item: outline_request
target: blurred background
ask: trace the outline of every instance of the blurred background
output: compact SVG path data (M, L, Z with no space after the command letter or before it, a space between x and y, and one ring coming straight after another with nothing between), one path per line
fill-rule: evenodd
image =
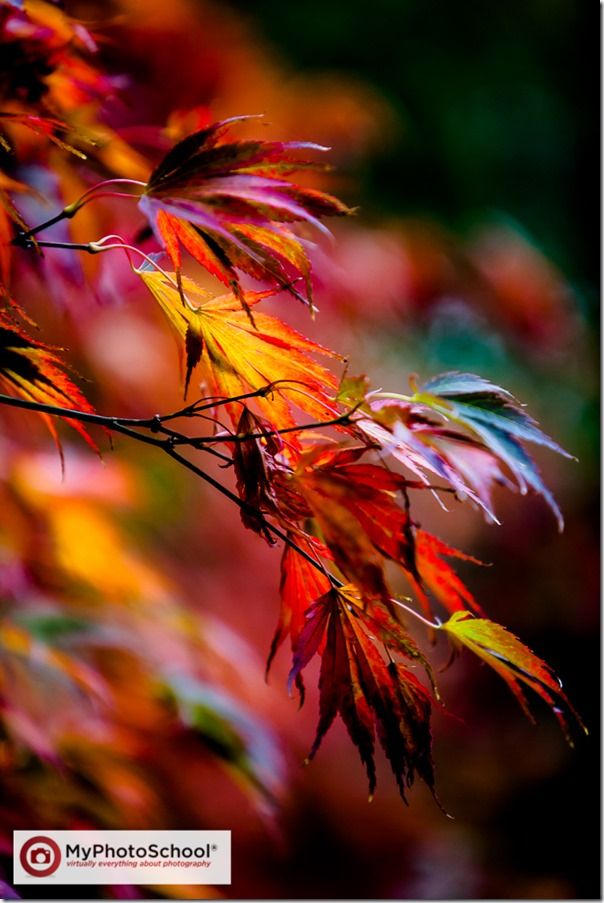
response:
M368 804L362 768L341 724L335 727L310 768L300 766L312 739L318 704L313 688L301 713L286 695L287 652L281 652L267 686L262 671L278 610L278 556L243 528L227 504L156 456L121 442L99 465L83 450L68 447L65 483L44 438L26 455L3 449L4 491L31 563L27 575L7 570L5 594L27 596L28 630L95 663L122 706L114 733L91 721L87 745L62 723L27 740L42 758L60 752L69 765L62 777L11 772L5 826L207 827L233 830L233 898L587 899L600 897L599 673L599 436L598 335L599 243L597 94L599 23L595 6L568 0L448 4L425 0L376 0L370 5L340 0L138 3L79 0L66 6L93 28L104 68L120 75L118 97L103 104L102 116L131 146L148 149L151 132L194 108L214 117L260 112L266 115L265 135L314 140L331 146L335 172L322 178L324 186L359 208L356 218L335 225L336 245L316 248L314 266L319 317L313 324L285 300L274 308L310 336L350 356L352 373L368 372L374 385L405 392L410 372L426 377L451 368L476 372L510 389L577 462L536 455L567 519L563 535L541 500L501 493L496 505L502 524L488 527L477 512L458 506L445 514L429 499L420 499L415 514L432 532L493 566L464 568L463 576L491 618L504 624L555 668L591 733L569 749L549 712L536 702L537 727L527 721L499 677L464 656L438 678L446 708L434 718L438 795L455 820L445 819L423 787L415 787L405 808L381 759L376 798ZM36 315L74 354L98 409L138 416L178 407L181 396L175 346L162 321L135 284L124 261L95 260L93 293L53 258L60 302L54 316L24 276ZM145 685L158 670L181 727L176 729ZM141 228L135 214L120 211L120 232ZM438 667L448 661L447 649L439 645L430 653ZM97 561L76 551L83 545L103 550ZM114 214L108 205L103 226L109 231ZM112 601L110 625L100 609ZM21 704L36 711L24 689ZM177 896L165 887L149 893ZM94 681L91 669L76 680ZM116 563L110 581L105 561Z

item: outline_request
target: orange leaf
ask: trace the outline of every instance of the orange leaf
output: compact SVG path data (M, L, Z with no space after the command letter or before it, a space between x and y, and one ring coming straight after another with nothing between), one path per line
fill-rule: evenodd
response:
M186 297L183 305L173 274L162 274L146 264L137 271L160 305L179 337L184 340L188 335L188 350L200 351L199 369L203 384L210 396L229 398L277 384L269 397L259 397L256 401L260 413L274 428L281 429L295 425L291 412L293 404L315 420L329 419L338 415L334 400L337 383L335 375L311 358L312 353L337 358L336 353L311 341L274 316L255 312L253 326L233 294L212 297L189 279L183 276L182 285ZM245 298L249 305L255 305L270 293L248 293ZM240 405L226 406L234 422L238 421L241 412ZM188 369L195 363L189 352ZM195 347L190 338L193 333L197 340Z
M0 383L8 392L33 401L76 409L93 414L94 410L80 390L66 374L66 366L52 348L28 336L26 332L16 327L5 314L0 313ZM67 418L66 422L79 432L88 444L98 453L98 447L82 423ZM42 414L58 446L60 451L60 446L54 424L48 415Z

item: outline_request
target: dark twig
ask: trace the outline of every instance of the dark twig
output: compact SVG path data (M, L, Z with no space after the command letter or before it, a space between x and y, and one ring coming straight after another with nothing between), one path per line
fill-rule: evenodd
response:
M159 448L171 458L199 477L227 498L241 510L259 521L265 531L283 542L309 563L313 567L327 577L333 587L338 588L344 585L342 581L327 570L323 564L299 546L289 534L276 525L270 522L262 511L242 499L175 449L176 442L185 436L163 427L163 420L185 415L181 412L163 417L158 415L147 419L119 418L67 408L8 395L0 394L0 404L100 426L108 430L119 433L146 444ZM413 609L400 601L394 600L407 612L433 628L437 628L441 625L429 622ZM231 459L214 449L203 447L203 450L231 464ZM271 434L268 430L265 434L249 434L246 438L250 440ZM152 433L162 432L164 438L138 431L143 428ZM194 448L195 438L188 443ZM319 426L327 424L314 424L311 426ZM258 391L250 395L259 395ZM342 417L350 416L351 412Z

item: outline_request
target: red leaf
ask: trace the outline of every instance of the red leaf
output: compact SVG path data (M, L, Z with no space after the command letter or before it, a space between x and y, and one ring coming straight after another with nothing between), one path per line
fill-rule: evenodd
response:
M365 603L353 586L329 589L306 612L305 625L294 645L293 663L290 675L290 686L317 652L321 651L319 723L309 758L316 754L323 738L338 714L342 718L366 768L371 796L375 788L374 739L376 734L388 758L403 800L417 773L434 790L434 776L431 755L430 717L432 696L411 671L395 658L375 636L371 602ZM425 663L422 655L400 625L392 620L389 633L390 641L397 637L395 656L410 657ZM381 619L389 619L388 612L381 607Z
M481 613L481 608L468 589L444 558L450 557L480 565L484 563L475 558L447 545L436 537L419 529L414 532L415 542L415 562L418 579L410 572L410 579L418 597L427 613L431 611L431 605L424 589L424 584L448 611L454 612L470 608L477 613Z
M308 142L222 141L230 124L251 117L235 117L214 124L185 138L172 148L152 173L140 204L179 275L181 245L215 276L234 290L243 303L243 297L235 267L260 280L266 279L311 305L310 265L301 242L286 224L303 221L325 232L320 217L347 214L352 212L337 199L320 191L300 188L282 177L296 170L317 166L307 155L308 151L321 152L327 149ZM292 284L300 277L306 284L306 299Z
M312 565L292 547L286 546L282 555L280 588L281 606L278 624L271 645L267 661L266 670L268 674L276 652L289 633L291 639L292 648L296 645L304 625L305 614L314 602L328 591L331 585L328 576ZM330 557L328 550L315 539L290 533L290 537L298 547L317 560Z
M348 580L353 581L371 598L379 598L388 604L391 594L384 577L382 556L391 559L407 569L412 566L408 516L397 502L393 493L406 486L406 481L401 477L375 465L351 463L367 449L343 450L322 446L301 457L296 473L296 482L309 505L326 544L333 554L335 562Z

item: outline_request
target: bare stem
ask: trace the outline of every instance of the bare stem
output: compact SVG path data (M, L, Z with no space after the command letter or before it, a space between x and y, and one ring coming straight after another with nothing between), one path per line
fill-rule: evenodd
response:
M94 242L84 243L78 243L42 240L38 241L32 238L23 236L19 242L15 242L25 249L35 247L60 249L74 251L82 251L91 254L96 254L101 252L104 248L95 246Z

